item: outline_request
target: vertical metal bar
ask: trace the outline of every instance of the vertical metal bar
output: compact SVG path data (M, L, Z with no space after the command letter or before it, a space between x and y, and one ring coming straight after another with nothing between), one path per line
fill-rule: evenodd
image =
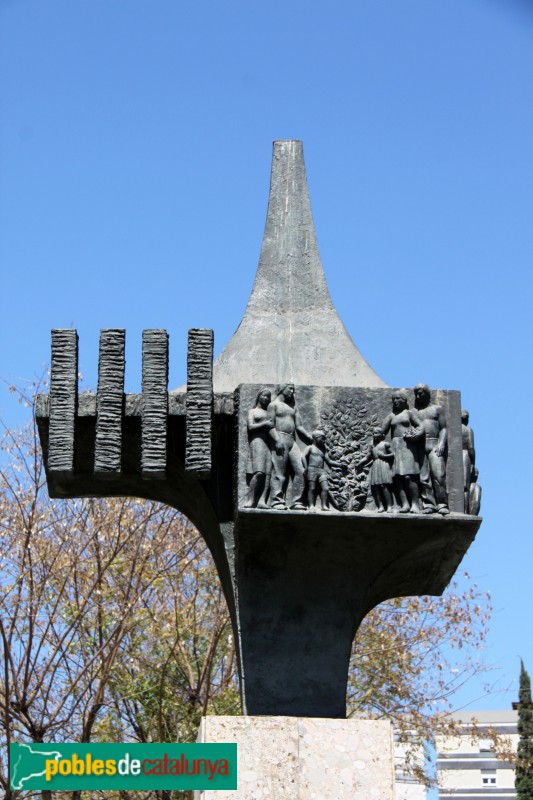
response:
M455 390L442 391L436 390L436 402L444 407L447 421L448 436L447 453L447 486L449 510L453 513L464 513L464 483L462 451L461 397L459 392Z
M122 441L122 426L124 402L125 348L125 331L120 329L102 329L100 335L98 374L97 411L95 447L94 471L100 473L119 473L121 469Z
M166 472L167 421L168 409L168 335L166 330L143 330L142 357L142 443L141 470L147 477L164 477Z
M190 329L188 337L186 418L186 436L185 469L200 478L208 478L211 472L212 448L213 379L213 348L214 338L212 329Z
M52 335L49 437L48 469L55 472L74 472L75 437L75 424L77 405L78 383L78 337L76 329L52 329Z

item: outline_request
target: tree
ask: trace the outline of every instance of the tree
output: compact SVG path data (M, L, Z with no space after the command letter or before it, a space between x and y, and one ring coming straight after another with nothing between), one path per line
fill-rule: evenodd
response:
M518 727L519 739L515 772L515 785L517 792L517 800L533 800L533 706L531 694L531 684L529 675L525 668L522 660L521 665L519 688L518 719Z
M236 656L229 618L217 575L205 545L194 530L194 544L186 570L178 584L173 572L165 572L151 588L150 595L144 597L139 611L144 622L134 627L125 641L120 668L114 671L109 684L109 694L112 699L112 711L100 719L98 736L108 740L161 741L192 742L196 740L201 717L207 713L224 714L239 714L240 708L236 670Z
M234 652L227 612L205 545L193 527L176 510L136 499L91 500L58 502L47 498L43 467L34 426L21 433L5 431L0 486L0 743L7 746L12 740L42 742L110 740L110 730L126 741L195 740L198 717L210 710L213 696L227 710L238 697L235 684ZM14 797L8 787L8 747L0 749L0 782L8 797ZM52 797L46 790L42 800Z
M486 669L479 657L487 637L490 612L490 596L480 591L474 582L461 593L455 581L442 597L432 596L397 598L379 605L363 621L353 646L348 685L348 709L351 716L390 719L406 752L407 766L419 779L431 784L436 775L422 772L420 754L425 751L428 764L431 759L429 744L436 734L452 735L456 727L449 717L454 693L474 675L478 675Z

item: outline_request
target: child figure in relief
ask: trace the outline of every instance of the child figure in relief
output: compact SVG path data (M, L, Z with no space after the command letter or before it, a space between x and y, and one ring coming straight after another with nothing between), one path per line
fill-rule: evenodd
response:
M308 485L307 494L308 509L316 509L318 496L320 494L320 510L324 511L329 509L328 498L329 488L326 467L336 466L336 462L332 461L325 452L325 444L326 436L324 431L320 430L315 430L312 434L313 444L309 445L304 451L302 455Z
M384 440L384 435L380 428L373 429L373 446L367 458L366 458L357 465L360 467L372 461L370 473L370 483L372 495L378 512L392 511L393 505L393 495L392 491L393 481L393 471L392 466L394 459L390 444Z

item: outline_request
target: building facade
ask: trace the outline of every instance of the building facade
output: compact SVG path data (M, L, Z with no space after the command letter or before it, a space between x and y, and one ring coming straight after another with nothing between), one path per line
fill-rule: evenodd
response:
M456 712L450 716L459 724L458 735L453 737L437 737L436 743L439 790L439 800L512 800L517 797L514 785L514 770L512 764L499 760L495 755L489 731L496 731L502 738L508 741L512 749L516 752L519 737L517 730L518 715L516 710L504 710L502 711L486 711ZM475 725L475 735L471 732Z
M397 732L395 732L394 739L395 773L395 792L396 800L426 800L427 796L427 790L425 785L418 780L407 767L408 760L413 765L421 769L424 767L424 751L422 745L416 746L414 734L408 744L404 743Z

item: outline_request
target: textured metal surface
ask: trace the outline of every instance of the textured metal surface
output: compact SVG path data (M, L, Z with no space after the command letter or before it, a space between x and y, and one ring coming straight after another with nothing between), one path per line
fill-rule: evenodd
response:
M74 468L75 442L75 423L77 400L78 374L78 338L77 331L73 329L53 329L52 335L51 371L50 388L50 417L49 436L48 469L55 472L72 472Z
M168 335L166 330L143 330L142 351L142 444L141 467L143 473L153 476L165 476L167 464L166 452L167 448L168 370Z
M102 329L100 336L97 401L97 415L95 441L95 453L94 468L95 472L120 472L121 468L122 440L122 422L124 403L125 345L125 331L117 329Z
M342 470L329 470L330 488L334 482L334 475L338 475L345 484L344 493L349 496L350 490L349 480L356 472L356 464L362 457L359 449L363 444L367 452L371 447L373 429L380 424L390 411L392 390L343 387L323 387L297 386L295 394L299 418L308 432L320 427L325 430L329 449L330 418L336 417L334 421L338 439L337 450L342 449ZM435 390L431 397L443 406L448 424L447 453L447 487L450 512L462 513L464 508L463 492L462 443L460 424L460 393L453 390ZM237 392L239 409L238 504L240 509L244 508L247 495L247 474L250 468L251 457L247 422L247 418L261 385L242 385ZM365 511L376 512L370 493L365 506ZM412 408L414 404L413 390L408 390L407 394ZM305 444L297 437L301 451L305 450ZM352 510L343 506L338 506L341 511Z
M211 472L211 452L213 401L213 331L209 329L190 329L188 336L186 417L186 436L185 469L200 478L208 478Z
M221 393L213 395L213 414L231 417L234 413L234 393ZM96 394L90 391L86 391L79 394L77 416L82 417L96 416ZM175 391L168 394L168 416L186 416L186 392L179 392ZM127 393L125 397L123 413L127 417L141 416L142 410L142 394ZM49 418L49 395L37 395L35 399L35 412L37 417Z
M268 211L260 259L251 296L239 327L214 364L214 391L232 391L241 383L273 384L287 382L303 385L382 387L387 385L370 367L349 336L331 301L318 249L310 203L301 141L275 141L274 145Z
M458 514L443 517L373 514L312 514L251 509L240 513L234 532L236 558L237 612L245 711L251 715L283 715L329 717L344 717L346 713L346 681L353 638L363 618L373 607L389 598L411 595L442 594L479 529L480 519Z

